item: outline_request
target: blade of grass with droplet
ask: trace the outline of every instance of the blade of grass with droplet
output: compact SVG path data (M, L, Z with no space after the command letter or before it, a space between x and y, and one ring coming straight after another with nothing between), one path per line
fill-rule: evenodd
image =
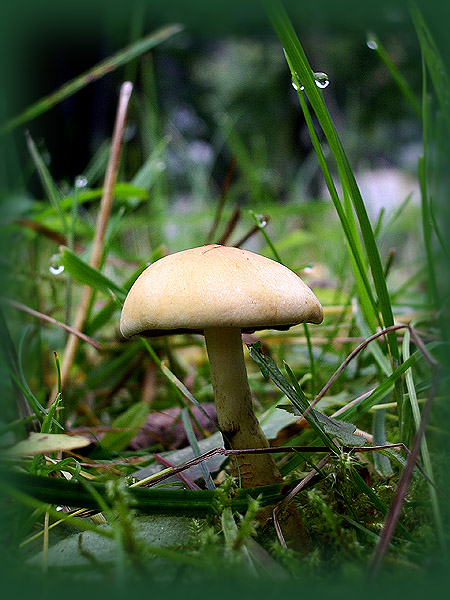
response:
M323 151L314 127L311 115L305 99L302 93L298 94L299 99L311 138L325 181L345 234L350 252L349 253L352 264L356 286L367 320L373 322L374 327L378 313L378 309L367 274L367 269L360 242L354 217L353 212L349 210L345 211L342 205L331 174ZM288 56L286 55L288 63L294 78L298 77L297 76L291 64Z
M126 64L158 45L182 30L181 25L170 25L156 31L121 50L99 63L81 75L68 82L52 93L42 98L30 106L22 113L3 124L0 128L0 135L4 134L29 121L44 113L62 101L71 96L89 84L112 72L121 66Z
M282 45L291 68L292 74L304 87L305 92L328 142L335 160L344 193L349 193L358 221L371 272L384 326L387 327L393 324L392 308L381 261L370 221L355 178L342 144L325 104L320 91L316 85L312 70L308 62L307 58L284 9L278 2L267 5L269 17ZM351 231L341 216L343 210L337 210L354 256L358 256L358 250ZM396 335L392 331L388 336L389 346L395 365L399 362L399 353ZM359 256L360 267L359 271L363 279L367 284L367 278L364 274L363 269L364 262ZM327 179L329 175L328 167L324 173ZM372 295L368 286L369 297ZM302 103L303 108L306 102Z
M305 322L303 325L307 346L310 365L311 379L311 394L314 398L315 392L315 363L309 331L308 325ZM255 222L258 228L261 232L267 243L273 253L275 258L280 264L284 264L275 246L265 230L265 227L258 216L251 210L249 210L249 214L251 215Z
M402 94L408 102L418 117L422 119L422 113L420 104L410 86L401 72L392 61L388 53L376 35L371 32L368 42L368 46L375 51L378 56L383 63Z
M55 211L65 213L72 210L75 195L71 194L60 199L57 207L46 204L37 200L33 202L33 218L37 221L41 222L54 216ZM114 198L118 203L122 202L126 204L137 201L136 199L144 201L148 199L148 192L141 188L126 182L118 182L114 187ZM81 191L81 189L78 193L77 201L78 205L83 205L100 199L104 192L104 188L100 187Z

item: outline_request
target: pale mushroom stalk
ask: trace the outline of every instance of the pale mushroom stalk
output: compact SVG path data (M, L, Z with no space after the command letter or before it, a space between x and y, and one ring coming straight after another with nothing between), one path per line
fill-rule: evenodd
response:
M219 426L223 434L225 445L229 448L237 449L260 448L269 446L268 442L254 413L248 381L244 357L241 333L241 329L237 327L211 327L204 330L206 344ZM235 476L240 477L243 487L251 487L282 482L282 477L271 454L245 454L237 458L238 468L234 468Z

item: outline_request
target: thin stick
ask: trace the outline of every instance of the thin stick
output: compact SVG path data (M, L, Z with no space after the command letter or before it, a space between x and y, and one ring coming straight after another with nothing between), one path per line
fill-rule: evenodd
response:
M16 309L29 314L38 318L49 322L63 328L91 345L99 351L101 348L101 344L92 338L79 331L78 331L62 322L57 320L52 317L40 312L36 311L25 305L16 301L4 297L0 297L0 302L4 303Z
M313 408L326 393L334 382L354 357L366 347L372 341L384 335L400 329L407 329L409 330L414 341L424 356L424 357L430 364L435 361L426 348L411 326L404 324L399 324L382 329L366 339L353 350L339 367L305 411L301 416L304 418Z
M181 472L177 474L177 475L180 480L190 489L195 490L200 490L201 488L190 478L185 475ZM170 461L158 454L154 453L153 455L156 460L161 464L166 467L174 467L175 465Z
M99 212L96 225L96 230L91 257L89 263L94 268L98 268L102 257L105 233L111 209L124 135L129 101L133 87L132 82L125 82L121 87L119 100L112 140L111 153L105 178L103 195L101 199ZM61 368L61 384L63 389L75 358L79 340L76 336L70 335L64 353L64 357ZM92 287L84 286L81 298L75 318L73 328L79 331L83 330L93 292ZM49 405L51 404L55 395L55 389L49 399Z
M222 447L217 447L210 450L201 455L190 460L177 467L166 469L162 472L153 474L146 478L139 481L134 485L150 487L160 483L166 479L199 464L203 461L211 458L216 455L233 456L248 454L271 454L293 452L308 453L324 453L329 451L328 446L280 446L278 447L268 447L248 449L226 449ZM401 442L396 444L388 444L380 446L344 446L340 447L342 452L359 452L376 451L391 448L401 448L408 452L408 448Z

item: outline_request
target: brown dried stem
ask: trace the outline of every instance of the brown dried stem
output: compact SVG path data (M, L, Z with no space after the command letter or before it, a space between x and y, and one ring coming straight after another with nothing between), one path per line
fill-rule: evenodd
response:
M91 257L89 263L91 267L98 268L102 258L105 234L111 210L120 159L127 116L129 101L133 87L131 82L125 82L121 88L112 141L111 152L104 183L104 189L96 224L96 228ZM64 353L64 358L61 365L61 389L63 389L74 360L78 346L79 338L71 335L68 340ZM83 291L73 325L74 330L82 331L85 323L93 293L93 289L88 286L84 286ZM49 399L49 406L56 395L56 388Z

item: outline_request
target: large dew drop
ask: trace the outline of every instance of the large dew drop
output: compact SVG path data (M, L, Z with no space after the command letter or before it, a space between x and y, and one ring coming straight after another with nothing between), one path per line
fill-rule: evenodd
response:
M75 187L79 189L81 189L87 186L88 182L87 178L82 175L79 176L75 178Z
M322 89L326 88L329 84L329 79L327 75L325 73L321 72L315 72L314 74L316 86Z
M59 266L50 265L49 269L50 273L54 275L58 275L62 273L64 270L64 265L57 265Z
M57 253L51 257L50 261L49 272L53 275L59 275L64 272L64 267L65 266L60 263L60 257Z

